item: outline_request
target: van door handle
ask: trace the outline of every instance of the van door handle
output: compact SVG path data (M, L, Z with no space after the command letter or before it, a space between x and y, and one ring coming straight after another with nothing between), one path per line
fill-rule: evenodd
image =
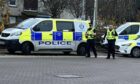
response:
M50 34L48 35L53 35L51 34Z

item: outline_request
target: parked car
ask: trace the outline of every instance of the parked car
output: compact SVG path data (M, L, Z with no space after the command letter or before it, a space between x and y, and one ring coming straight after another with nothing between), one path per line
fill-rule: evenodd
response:
M116 31L118 35L116 38L116 43L119 42L128 41L129 40L133 40L137 39L140 35L140 22L127 22L127 23L120 25L117 29L116 27ZM107 44L107 40L105 40L100 44L104 45ZM102 39L104 36L103 34Z
M134 57L140 57L140 38L139 38L135 40L129 40L124 42L120 42L116 43L116 46L118 46L118 49L120 50L118 50L120 54L121 54Z

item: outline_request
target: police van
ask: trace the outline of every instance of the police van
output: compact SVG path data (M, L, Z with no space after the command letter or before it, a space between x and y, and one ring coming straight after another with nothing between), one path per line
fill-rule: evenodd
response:
M119 42L115 45L119 45L119 53L124 55L127 56L136 57L140 57L140 38L139 38L135 40L131 40L123 42Z
M122 42L130 40L134 40L138 38L139 38L140 34L140 22L127 22L127 23L120 25L116 30L116 31L118 35L116 38L116 44L118 42ZM107 44L107 40L106 40L101 44Z
M22 51L23 54L30 54L32 50L33 51L39 51L50 50L61 51L65 53L63 54L68 54L73 51L77 52L78 55L85 55L86 51L85 46L86 48L86 42L85 31L86 33L88 26L89 28L89 21L78 20L64 19L60 19L42 18L30 18L18 24L15 28L11 28L5 29L2 33L0 37L0 44L2 45L6 45L6 47L9 53L14 53L17 51Z

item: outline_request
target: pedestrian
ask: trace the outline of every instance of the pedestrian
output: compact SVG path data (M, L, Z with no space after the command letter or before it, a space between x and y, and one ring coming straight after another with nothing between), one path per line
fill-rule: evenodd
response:
M110 25L105 34L104 39L106 38L108 42L107 47L108 45L108 54L106 59L110 59L110 57L111 53L114 60L115 58L115 46L116 36L118 36L118 35L115 29L115 25L113 24L114 25Z
M95 37L96 35L94 27L93 29L91 22L89 26L89 27L85 35L87 39L86 53L86 57L90 57L91 56L90 54L90 50L91 48L94 54L95 58L97 58L97 54L95 46Z

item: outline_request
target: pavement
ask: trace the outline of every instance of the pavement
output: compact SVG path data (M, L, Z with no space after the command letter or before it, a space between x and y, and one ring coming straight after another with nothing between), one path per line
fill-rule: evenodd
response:
M139 68L140 63L140 59L138 58L120 57L122 56L118 55L117 56L115 60L111 59L107 60L106 57L106 53L99 53L99 55L97 59L93 56L90 58L86 58L83 56L77 56L73 53L69 55L64 55L61 53L45 53L47 52L41 53L34 53L28 56L21 55L20 53L15 54L11 55L9 54L5 51L0 51L0 84L139 84L140 82L140 66Z

